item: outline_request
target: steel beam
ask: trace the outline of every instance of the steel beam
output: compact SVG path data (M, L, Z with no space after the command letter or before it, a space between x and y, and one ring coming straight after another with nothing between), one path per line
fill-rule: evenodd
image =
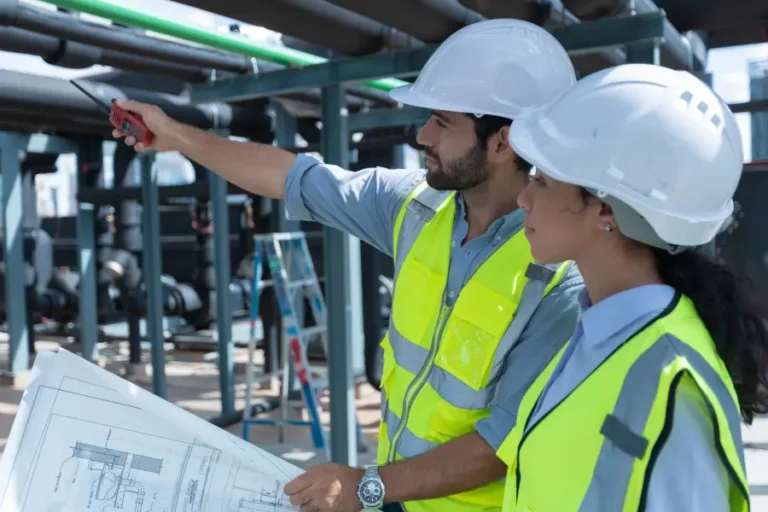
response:
M745 102L735 103L729 105L733 113L747 113L764 112L768 112L768 99L758 99Z
M437 46L432 45L405 51L383 52L364 57L340 59L319 64L264 73L258 75L237 77L191 88L190 93L191 101L195 103L206 102L205 98L226 98L226 101L251 99L276 95L277 91L292 92L323 87L327 85L343 83L361 83L375 78L396 77L411 77L416 76Z
M362 131L375 128L396 127L414 125L424 125L429 119L432 113L427 109L411 107L406 107L399 109L373 109L366 112L350 115L348 119L348 131L353 132Z
M17 379L23 379L29 369L29 334L26 320L27 316L25 296L25 274L23 252L22 217L23 210L21 162L28 138L22 134L0 132L0 164L2 196L2 216L5 276L5 290L6 312L8 321L9 367L3 376L14 386Z
M361 285L360 276L360 241L346 233L330 227L324 227L324 263L328 317L328 353L331 433L330 438L331 458L333 462L357 466L356 429L353 374L351 353L354 337L362 339ZM343 87L337 84L322 88L322 137L324 162L347 168L349 159L347 118L348 114L344 101Z
M140 159L142 198L143 203L142 216L143 224L142 229L143 239L143 278L147 296L147 336L150 342L153 373L153 393L162 398L167 398L167 388L166 384L163 315L164 309L163 304L161 278L162 273L161 252L160 219L157 180L157 166L153 165L155 157L154 152L142 153L136 157Z
M363 57L336 59L323 63L253 75L240 76L190 88L193 102L245 100L337 84L356 83L384 77L413 77L417 75L438 45L428 45L421 48L379 53ZM592 53L608 48L653 41L662 42L679 34L669 22L662 10L631 16L612 18L551 28L551 32L571 54ZM683 54L680 59L689 59Z

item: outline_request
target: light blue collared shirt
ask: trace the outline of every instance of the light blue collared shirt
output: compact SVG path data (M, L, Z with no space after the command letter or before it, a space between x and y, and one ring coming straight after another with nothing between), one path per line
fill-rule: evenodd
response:
M716 451L713 427L705 400L691 378L686 375L680 382L676 392L672 429L668 438L661 450L654 466L648 491L647 512L689 511L726 512L730 510L728 498L731 483L727 471ZM675 290L667 285L647 285L620 292L591 306L585 289L580 295L579 300L583 310L572 339L544 389L531 417L531 424L550 410L581 382L620 345L663 311L674 298Z
M303 154L298 156L286 179L285 210L289 219L314 221L345 231L392 257L394 224L400 207L414 187L424 180L425 170L373 168L352 172L333 165L324 164L312 157ZM489 416L475 425L477 431L496 451L515 425L519 402L527 389L571 336L578 314L578 292L583 288L583 281L575 265L558 285L543 299L508 358L504 374L500 379L497 402ZM475 270L497 248L520 230L523 220L523 211L516 210L496 220L483 235L461 244L468 231L463 199L457 194L457 213L454 224L446 298L447 306L452 306L461 289Z

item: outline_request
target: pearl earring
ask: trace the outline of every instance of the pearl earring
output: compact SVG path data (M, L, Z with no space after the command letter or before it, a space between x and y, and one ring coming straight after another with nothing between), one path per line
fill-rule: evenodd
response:
M601 222L601 227L604 231L609 232L611 232L613 228L612 228L611 224L607 222L603 222L602 224Z

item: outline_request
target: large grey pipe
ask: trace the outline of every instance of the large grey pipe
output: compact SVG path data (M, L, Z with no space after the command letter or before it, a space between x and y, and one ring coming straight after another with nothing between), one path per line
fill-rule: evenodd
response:
M223 15L247 23L265 27L324 47L344 55L356 56L373 53L388 48L416 47L424 43L411 36L378 22L323 0L274 0L254 8L253 3L236 0L181 0L181 3Z
M427 43L439 43L464 26L485 19L483 15L462 5L457 0L389 0L383 2L352 0L330 0L330 2L399 29Z
M270 117L256 109L222 103L214 103L190 105L187 100L174 96L127 88L120 88L105 84L95 84L82 81L89 90L108 104L114 99L132 99L158 105L170 116L182 122L206 129L217 128L228 129L231 134L257 140L263 140L269 137L264 134L272 130ZM4 70L0 74L0 110L13 110L17 112L40 112L54 120L65 118L100 120L107 125L108 121L104 112L84 94L66 80Z
M144 71L178 78L191 83L203 83L209 79L211 70L162 60L141 57L122 52L108 50L71 41L61 40L55 37L37 33L13 27L0 27L0 49L13 52L40 56L47 64L76 69L82 69L100 64L133 71Z
M253 65L248 57L227 52L208 50L148 36L137 30L116 26L107 26L86 22L71 14L62 12L54 12L20 4L15 0L0 2L0 26L8 26L20 28L105 49L184 64L196 68L206 67L238 73L247 73L253 71Z

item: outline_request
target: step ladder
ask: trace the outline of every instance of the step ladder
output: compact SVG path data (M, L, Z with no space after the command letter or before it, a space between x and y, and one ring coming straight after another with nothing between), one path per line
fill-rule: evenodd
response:
M254 266L250 315L251 329L248 346L248 361L246 369L245 409L243 419L243 439L248 441L251 425L270 425L279 427L279 442L284 443L284 425L310 427L315 449L324 450L330 461L329 444L321 422L319 396L328 386L328 378L313 378L313 373L320 373L317 368L311 368L308 362L307 349L310 340L319 336L324 354L328 357L328 334L326 305L308 248L304 232L274 233L254 236ZM280 420L253 418L252 394L254 383L254 361L258 338L256 330L261 292L269 284L273 285L282 321L281 341L284 359L281 375ZM288 419L290 378L292 368L300 385L302 398L308 414L309 421ZM315 324L312 328L303 328L303 318L299 321L294 305L305 297L308 301ZM368 448L359 421L355 420L358 451L365 452ZM270 269L271 281L262 280L264 259ZM269 378L275 375L265 375L261 378ZM296 279L292 279L292 274L296 274Z

